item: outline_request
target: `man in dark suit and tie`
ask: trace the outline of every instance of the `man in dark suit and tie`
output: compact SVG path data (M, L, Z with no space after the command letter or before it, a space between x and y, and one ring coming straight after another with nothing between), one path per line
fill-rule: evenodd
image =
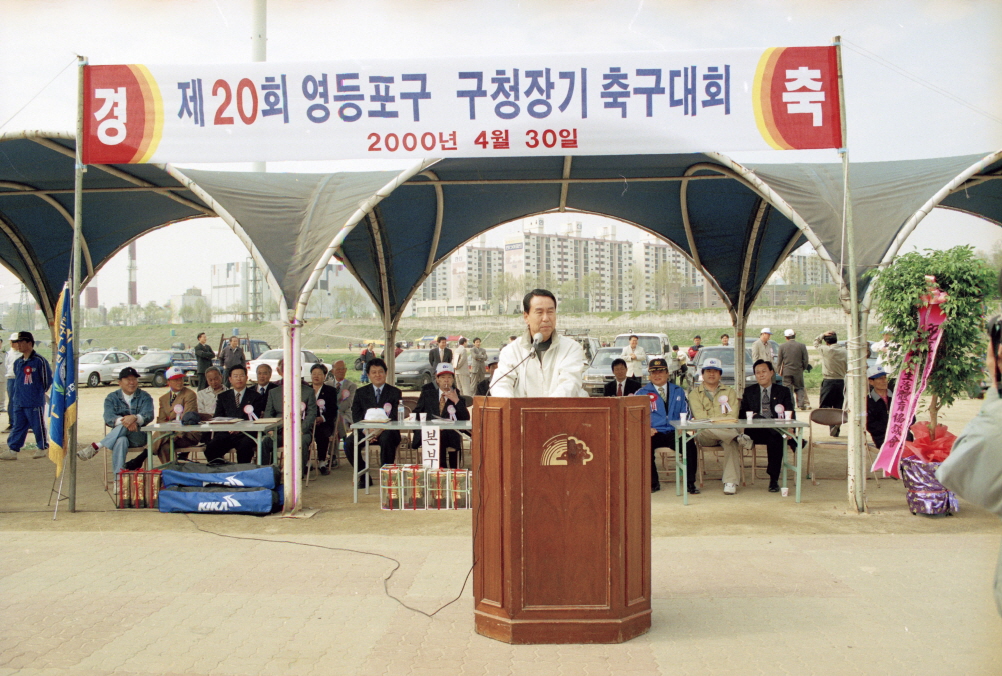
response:
M318 411L313 389L307 385L301 384L301 410L302 431L301 435L302 467L301 473L304 478L308 469L309 453L309 448L312 441L312 434ZM266 394L266 404L264 410L264 417L273 418L281 418L284 414L284 397L283 382L281 378ZM284 429L280 426L273 437L268 435L262 442L263 463L267 464L272 462L272 453L275 445L282 446ZM283 376L284 359L280 359L277 365L278 375Z
M252 388L255 394L254 409L255 415L262 417L266 406L270 390L278 386L276 382L271 382L272 372L272 368L267 364L260 364L256 370L256 382Z
M357 422L364 420L366 411L373 408L383 409L389 419L394 419L402 394L400 389L386 383L387 367L385 361L380 358L375 358L369 364L369 373L370 383L357 388L352 406L352 419ZM381 430L370 443L379 445L382 465L395 463L396 454L401 438L400 432L396 430ZM363 448L359 448L359 487L363 489L368 475L364 473L367 466ZM349 464L353 463L354 445L354 434L345 439L344 448Z
M624 358L615 358L612 363L612 371L614 376L614 380L604 385L604 397L625 396L632 395L641 388L639 378L635 379L627 377L628 368Z
M433 372L437 369L437 365L442 362L452 362L453 355L452 350L446 347L447 341L446 336L439 336L437 342L437 346L432 348L429 352L429 359Z
M246 369L241 363L230 367L229 376L231 388L217 396L215 418L233 418L249 420L250 416L246 409L249 405L252 409L257 396L256 392L247 387L247 376ZM241 432L216 432L206 446L204 454L207 461L223 458L230 449L236 449L237 461L241 463L254 462L257 449L254 439Z
M755 362L753 368L757 385L745 387L742 398L739 419L746 418L746 412L752 412L755 418L775 419L781 416L775 408L781 405L784 412L792 412L795 420L795 408L789 388L774 382L774 369L772 361L761 359ZM768 453L767 472L770 480L769 492L780 492L778 481L782 466L783 456L783 437L778 430L746 428L745 433L757 444L766 444Z

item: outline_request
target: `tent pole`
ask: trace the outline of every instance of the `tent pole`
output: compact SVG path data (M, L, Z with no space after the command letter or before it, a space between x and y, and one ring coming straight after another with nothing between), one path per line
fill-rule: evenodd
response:
M743 396L743 391L745 384L745 352L744 347L747 318L744 306L738 309L734 319L734 330L735 334L734 343L735 348L734 367L734 388L739 399Z
M267 62L267 0L253 0L252 9L251 62ZM252 171L263 173L267 171L265 162L252 162L251 167Z
M82 161L82 152L84 136L84 67L89 63L86 57L78 56L78 97L76 143L73 234L71 300L71 319L73 335L74 366L79 362L79 352L80 310L79 305L81 269L83 175L86 169ZM70 427L67 469L69 473L68 494L68 508L71 513L76 511L77 457L77 445L78 425L75 420ZM72 387L76 388L76 374L68 374Z
M292 391L291 410L292 433L289 439L287 449L292 448L288 454L292 485L292 495L293 501L291 505L287 504L285 512L290 514L298 512L301 507L302 483L302 412L302 379L301 375L302 365L302 354L301 349L303 320L294 317L290 319L290 334L291 368L288 372L291 376L289 380Z
M396 337L398 326L398 320L392 320L388 328L384 329L384 360L387 364L388 383L392 385L396 386L395 379L396 374L395 369L395 349ZM394 411L391 417L395 419L396 413Z
M849 423L847 485L848 502L859 512L866 512L865 481L865 442L863 423L865 414L864 401L865 374L863 370L865 361L862 343L858 286L858 273L854 240L854 229L850 188L846 112L840 36L836 36L832 41L836 51L842 146L839 150L843 169L843 218L848 254L848 273L843 269L843 283L849 287L850 333L848 344L849 360L847 378Z
M295 454L289 449L295 448L291 445L294 423L292 386L295 380L292 376L292 354L291 325L287 320L283 325L283 377L282 381L283 393L283 461L282 465L284 498L283 512L287 512L294 503L294 490L292 479L294 470L291 459ZM280 311L288 318L287 304L283 296L280 301ZM278 452L277 443L273 451Z

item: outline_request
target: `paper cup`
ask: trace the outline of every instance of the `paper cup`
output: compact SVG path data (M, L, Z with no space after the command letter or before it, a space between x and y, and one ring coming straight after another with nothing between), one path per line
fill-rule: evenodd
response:
M793 419L793 411L784 411L785 419L789 421Z
M681 425L685 425L687 421L688 414L685 412L681 412L679 415L680 423Z
M427 414L428 413L422 412L418 414L419 416L419 421L423 423L424 421L425 423L427 418Z
M789 493L789 488L787 487L782 487L781 490L781 496L784 497L788 497Z
M753 422L754 414L753 412L747 410L746 415L747 421L750 425Z

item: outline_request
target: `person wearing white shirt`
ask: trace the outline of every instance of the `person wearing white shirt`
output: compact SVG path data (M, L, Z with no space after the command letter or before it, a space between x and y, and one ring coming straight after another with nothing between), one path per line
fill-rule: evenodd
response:
M893 328L888 326L883 329L882 339L873 343L871 347L872 352L876 354L877 359L875 365L882 368L889 378L894 377L894 372L889 363L889 356L890 350L895 348L896 344L893 340Z
M645 350L639 346L639 337L635 335L631 335L629 339L629 345L624 347L621 354L622 359L626 362L627 368L627 376L633 378L640 380L643 374L643 369L647 361L647 356Z
M217 367L213 366L207 369L203 374L208 386L196 392L199 415L202 420L208 420L212 419L215 413L217 396L225 391L221 372Z
M5 354L4 365L6 373L6 395L8 418L8 425L4 431L9 433L12 429L12 422L10 409L12 408L13 398L14 374L14 362L22 355L17 348L18 344L18 333L13 333L10 339L10 348Z
M469 351L466 345L467 339L463 337L459 339L457 348L453 352L453 359L452 363L455 370L455 379L457 388L461 394L468 395L472 395L472 388L470 380L469 359Z
M523 297L523 317L527 330L520 338L510 343L500 351L499 364L491 383L491 395L505 397L587 397L582 385L585 360L583 348L574 340L561 336L555 332L557 320L557 302L553 293L543 289L534 289ZM534 344L534 338L538 333L541 338L538 344Z

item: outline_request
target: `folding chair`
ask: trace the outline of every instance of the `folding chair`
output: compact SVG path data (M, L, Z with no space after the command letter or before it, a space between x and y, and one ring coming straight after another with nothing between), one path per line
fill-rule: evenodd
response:
M315 471L318 478L319 474L319 464L315 432L316 428L316 420L314 420L313 426L311 432L311 442L309 446L309 453L305 475L304 486L308 487L311 478L311 474Z
M708 446L704 446L699 443L697 438L696 443L698 454L698 481L701 488L704 486L705 465L706 461L705 455L707 451L711 452L715 460L719 463L723 455L723 448L720 443ZM746 487L745 469L743 460L745 456L745 449L742 448L742 461L740 464L740 484ZM754 472L751 483L754 484Z

